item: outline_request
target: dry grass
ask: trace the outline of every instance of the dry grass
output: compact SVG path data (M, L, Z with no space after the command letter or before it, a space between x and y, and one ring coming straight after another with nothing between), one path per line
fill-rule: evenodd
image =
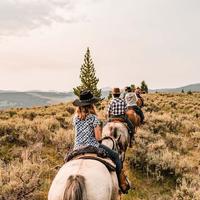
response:
M200 100L200 93L190 95L186 94L150 94L145 96L145 100L146 104L145 109L146 123L142 128L138 130L135 140L134 151L132 159L130 160L130 164L135 168L140 168L149 176L156 177L154 178L162 184L166 181L166 177L174 179L176 184L176 189L170 199L181 200L181 199L188 200L195 200L200 199L200 158L199 154L200 146L200 114L199 116L200 108L199 98Z
M0 200L22 200L29 199L40 200L47 199L47 193L51 182L58 169L63 163L63 159L66 152L72 147L73 135L71 117L75 110L73 106L69 104L61 104L54 106L48 106L39 108L25 109L14 109L6 111L2 111L0 114L0 190Z
M200 148L200 93L190 95L188 94L149 94L145 96L145 109L146 123L143 127L139 129L135 138L135 145L129 152L127 163L129 167L129 174L136 186L136 190L129 193L123 199L153 199L196 200L200 199L200 158L199 154ZM72 146L73 137L72 116L75 110L71 104L61 104L53 106L38 107L29 109L13 109L5 111L0 111L0 200L39 200L47 199L47 193L52 180L58 170L63 163L63 159L65 154ZM108 102L104 101L100 111L98 112L101 119L105 118L104 111Z

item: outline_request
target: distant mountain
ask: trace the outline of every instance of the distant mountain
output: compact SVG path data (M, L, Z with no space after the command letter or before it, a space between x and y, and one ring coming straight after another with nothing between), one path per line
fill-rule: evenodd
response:
M3 91L1 91L0 94L0 109L5 109L13 107L26 107L41 106L45 105L52 104L69 101L73 100L76 97L70 92L66 93L54 92L38 92L40 91L32 92L34 91L23 92Z
M156 89L150 89L149 92L181 92L183 89L185 93L186 92L191 91L196 92L194 91L199 92L200 92L200 83L195 83L197 84L192 84L181 87L176 88L172 88Z
M111 91L113 89L109 87L105 87L101 89L103 90L101 91Z
M52 91L48 92L36 91L19 92L15 91L6 91L0 90L0 110L2 109L6 109L14 107L25 107L42 106L50 104L54 104L64 102L72 101L77 97L72 93L74 92L60 92ZM107 97L109 93L109 90L102 90L102 97Z
M54 104L64 102L71 101L75 99L76 97L73 93L72 91L68 92L61 92L51 91L45 92L36 90L32 91L23 92L11 91L6 91L0 90L0 110L15 107L25 107L42 106L50 104ZM185 92L192 90L190 91L196 91L200 92L200 83L196 83L198 84L194 84L188 85L183 87L175 88L157 89L149 90L149 92L181 92L183 88ZM110 87L104 87L106 88L102 88L102 97L104 98L108 96L111 89Z

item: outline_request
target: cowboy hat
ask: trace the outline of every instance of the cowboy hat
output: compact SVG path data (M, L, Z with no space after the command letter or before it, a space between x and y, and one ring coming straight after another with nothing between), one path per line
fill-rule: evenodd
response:
M131 92L131 87L128 86L126 89L127 92Z
M90 90L85 90L81 92L80 95L79 99L74 100L73 105L76 106L86 106L97 102L101 99L97 97L94 97Z
M112 93L113 94L120 94L121 93L119 88L113 88Z

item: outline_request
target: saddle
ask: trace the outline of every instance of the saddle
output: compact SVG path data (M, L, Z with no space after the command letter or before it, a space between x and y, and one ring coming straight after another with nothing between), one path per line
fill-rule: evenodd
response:
M128 110L132 110L136 112L137 115L139 111L139 108L136 106L128 106Z
M111 118L110 117L109 122L120 123L124 124L127 129L129 129L127 122L126 123L125 119L118 117L114 118Z
M109 121L110 122L117 122L126 123L124 119L122 118L118 118L120 117L116 118L118 117L114 118L110 118Z
M109 158L107 152L102 148L97 148L93 146L90 146L75 150L66 155L65 160L65 162L69 162L70 160L85 159L89 159L96 160L102 163L106 166L109 171L114 171L116 170L116 166L113 161Z

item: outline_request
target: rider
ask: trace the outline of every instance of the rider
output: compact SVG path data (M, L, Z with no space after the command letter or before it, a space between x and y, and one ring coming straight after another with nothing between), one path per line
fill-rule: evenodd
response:
M127 90L128 86L127 85L124 89L124 91L120 94L120 98L123 99L125 99L126 93L127 95Z
M141 123L144 123L144 115L140 107L138 105L137 107L137 102L138 98L136 94L137 93L132 92L131 88L129 87L128 86L127 92L128 92L125 97L125 99L128 109L134 109L136 113L137 114L139 115L141 119Z
M141 100L142 104L140 107L142 107L140 108L144 107L144 100L141 95L141 90L138 86L135 91L135 93L138 99L139 98Z
M107 117L112 121L112 119L119 118L121 118L127 123L129 131L129 133L132 137L133 133L134 127L132 123L128 118L126 114L127 106L125 100L120 98L120 89L118 88L113 88L112 92L113 98L109 104L108 107L107 113Z
M116 166L116 171L119 182L120 190L121 188L122 193L127 193L127 192L130 187L123 172L122 167L122 163L119 157L118 153L103 145L99 143L99 140L101 140L101 133L100 122L97 117L95 109L94 103L97 103L100 99L96 97L95 98L89 90L85 90L80 93L80 98L75 100L73 103L74 106L77 106L76 114L75 114L73 122L75 129L75 142L74 149L77 149L89 146L93 146L97 148L103 148L107 153L110 158L115 162Z

